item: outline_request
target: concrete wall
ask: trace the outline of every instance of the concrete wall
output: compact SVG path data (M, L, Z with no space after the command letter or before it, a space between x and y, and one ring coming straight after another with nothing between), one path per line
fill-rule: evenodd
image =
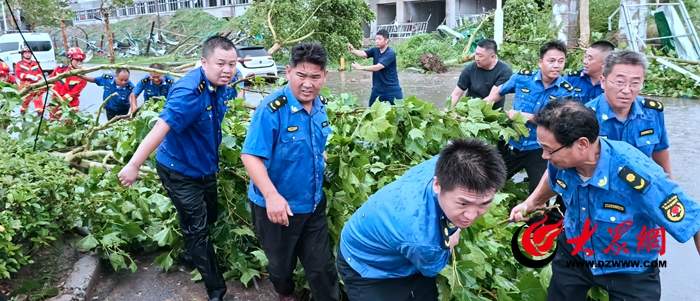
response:
M424 22L430 17L427 30L429 32L433 31L442 23L445 18L445 1L431 1L427 2L421 1L413 1L411 2L406 2L404 7L406 22Z

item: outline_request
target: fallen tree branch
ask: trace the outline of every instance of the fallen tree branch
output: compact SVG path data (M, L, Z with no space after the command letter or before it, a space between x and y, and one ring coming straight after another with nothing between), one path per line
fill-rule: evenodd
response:
M76 69L60 74L45 81L47 82L41 81L24 87L19 93L19 97L22 97L34 90L45 88L46 84L50 84L70 76L81 75L104 69L127 68L131 70L139 70L149 72L159 73L176 77L181 77L184 75L182 74L163 70L140 66L120 64L107 64L103 65L99 65L86 68Z

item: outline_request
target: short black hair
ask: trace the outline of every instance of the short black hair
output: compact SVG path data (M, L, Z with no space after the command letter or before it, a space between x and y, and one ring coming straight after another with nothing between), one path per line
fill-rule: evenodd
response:
M388 31L384 29L379 29L381 30L378 30L375 36L377 35L381 35L382 36L386 39L389 39L389 33Z
M606 52L611 52L615 50L615 45L609 41L605 40L598 40L590 45L591 48L593 48Z
M557 40L553 40L547 42L540 47L539 54L539 58L542 59L546 53L550 50L557 50L563 52L566 57L567 51L566 46L563 41Z
M477 46L485 49L493 51L496 55L498 52L497 53L498 49L497 43L494 40L485 38L485 39L480 40L477 44Z
M122 67L117 67L115 70L115 76L117 76L121 73L123 72L130 73L130 70L128 68Z
M210 57L214 50L220 48L224 50L229 50L234 49L235 51L235 46L231 40L225 37L219 35L215 35L208 38L203 42L202 47L202 57L206 58Z
M328 61L326 49L319 43L300 43L292 48L289 63L291 67L294 67L301 63L310 63L318 66L323 70L325 70Z
M149 69L150 68L156 69L163 70L165 69L163 64L157 63L152 63L149 65Z
M457 139L452 141L441 151L436 164L435 175L442 190L447 191L451 191L458 187L480 193L484 193L493 190L498 190L504 185L506 176L506 169L504 161L498 151L492 146L481 140L471 138L466 139Z
M568 98L548 102L540 112L536 114L534 121L538 126L541 126L552 132L557 142L564 146L570 146L577 140L582 137L587 138L590 142L594 142L597 138L599 134L599 125L595 113L592 109L585 107L582 103Z

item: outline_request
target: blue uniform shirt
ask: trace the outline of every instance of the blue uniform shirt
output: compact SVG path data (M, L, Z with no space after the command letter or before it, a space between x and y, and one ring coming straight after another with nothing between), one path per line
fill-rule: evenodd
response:
M575 96L573 86L561 77L557 78L549 87L544 88L540 71L538 70L533 72L529 71L522 71L516 74L513 74L509 80L500 86L499 95L504 96L510 93L515 93L513 101L513 109L522 112L536 114L550 101L555 100L560 97ZM536 124L527 121L529 132L529 137L522 137L518 140L511 139L509 142L510 146L518 150L523 151L532 150L541 148L537 141L536 132Z
M634 146L648 156L651 157L654 152L661 151L667 149L669 145L662 109L662 104L654 100L649 100L639 97L633 102L626 120L620 121L610 106L604 94L603 94L586 104L586 106L594 110L600 126L600 136L613 140L624 141Z
M592 83L591 79L583 70L579 70L568 75L563 78L570 83L574 88L575 98L585 104L586 103L604 93L600 82L594 85Z
M109 102L105 105L105 109L109 111L124 111L129 109L130 105L129 100L129 96L134 88L134 84L129 81L126 86L121 87L116 85L113 75L109 74L103 74L102 76L95 78L95 84L103 87L103 101L107 99L111 95L116 92L118 94L111 98Z
M372 90L377 92L381 96L388 98L403 99L403 94L400 86L397 69L396 55L393 49L389 47L387 47L383 54L376 46L365 50L367 57L373 59L373 65L381 64L385 67L380 71L372 72Z
M340 241L340 252L350 266L364 278L382 279L406 277L419 273L428 277L434 277L448 264L449 250L443 243L441 231L440 219L444 215L438 203L437 196L432 189L437 156L412 168L397 180L383 187L369 198L352 216L343 228Z
M247 135L241 153L256 156L262 159L267 170L270 179L279 193L286 199L293 213L312 213L323 198L322 186L324 178L325 161L324 155L327 139L331 132L330 126L322 98L318 97L314 100L311 113L308 113L294 96L289 86L285 86L266 97L257 108L250 123ZM251 180L248 191L248 198L258 206L265 207L265 200L259 190Z
M627 260L637 260L641 263L636 267L622 267L598 266L590 268L593 275L600 275L620 272L631 273L640 273L649 269L641 262L656 260L659 253L659 248L648 250L642 245L638 245L638 237L644 227L647 231L661 226L679 242L685 242L700 230L700 205L684 193L678 185L669 179L661 168L653 161L628 143L600 138L600 156L592 177L584 182L574 169L558 169L550 163L548 167L550 185L555 192L562 196L567 209L564 219L564 228L567 239L578 237L582 234L585 220L590 219L590 228L598 225L592 236L585 244L584 249L591 249L592 253L581 251L577 255L588 261ZM624 245L623 249L611 249L605 252L613 241L613 234L617 226L627 221L631 221L631 227L619 237L615 245Z
M137 98L144 91L144 102L148 101L152 97L166 97L175 80L166 75L161 77L161 83L157 85L150 79L150 76L147 76L138 82L133 92Z
M222 139L221 124L228 108L227 100L224 96L228 91L227 86L215 87L208 81L201 67L189 72L174 84L168 95L164 108L159 117L169 125L170 130L158 149L156 156L158 162L167 168L189 177L198 178L214 174L218 171L219 152L218 148Z

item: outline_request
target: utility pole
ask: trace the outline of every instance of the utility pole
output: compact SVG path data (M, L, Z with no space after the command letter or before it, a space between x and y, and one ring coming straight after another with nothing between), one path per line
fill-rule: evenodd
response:
M5 3L4 1L0 1L2 4L2 8L3 26L3 33L6 33L7 31L7 21L5 9Z

